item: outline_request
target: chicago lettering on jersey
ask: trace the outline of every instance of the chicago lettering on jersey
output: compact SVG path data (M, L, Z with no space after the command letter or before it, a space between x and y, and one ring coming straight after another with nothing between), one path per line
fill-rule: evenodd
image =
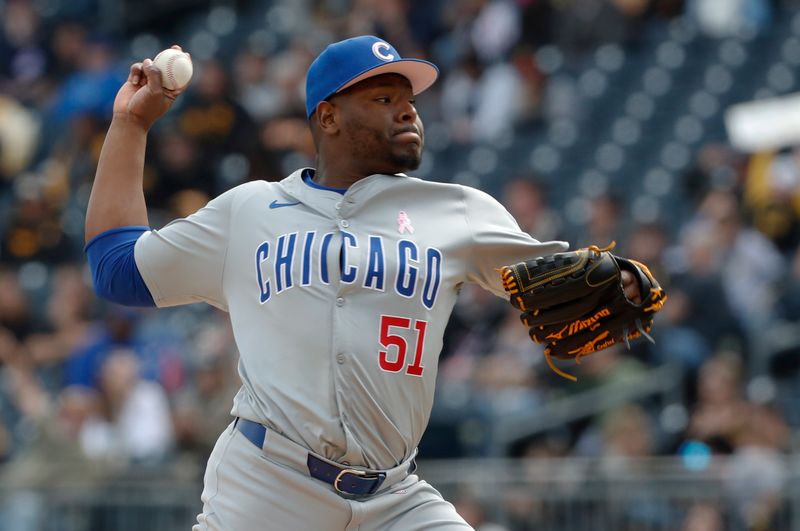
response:
M386 241L381 236L371 235L364 241L359 241L356 235L342 230L341 244L338 248L330 246L334 233L318 234L315 230L300 234L296 232L280 235L273 241L264 241L255 250L255 275L261 304L268 302L272 297L298 285L302 288L311 286L316 282L328 285L331 279L328 264L328 253L337 253L341 283L361 285L365 289L380 291L391 289L405 298L419 297L420 302L430 310L435 304L441 283L443 257L441 251L433 247L428 247L423 250L414 242L406 239ZM366 263L360 264L353 258L360 255L361 246L366 246Z

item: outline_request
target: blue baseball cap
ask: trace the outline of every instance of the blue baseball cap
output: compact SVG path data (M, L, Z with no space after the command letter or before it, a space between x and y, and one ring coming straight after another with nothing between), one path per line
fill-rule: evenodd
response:
M389 73L396 73L404 76L410 81L414 95L418 94L430 87L438 77L438 68L432 63L419 59L403 59L393 46L378 37L367 35L352 38L331 44L316 58L309 68L306 80L306 96L307 118L312 117L319 103L333 95L367 78Z

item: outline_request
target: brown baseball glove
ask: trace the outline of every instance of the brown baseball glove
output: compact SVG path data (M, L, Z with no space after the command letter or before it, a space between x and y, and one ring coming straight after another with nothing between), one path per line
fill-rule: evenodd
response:
M644 336L650 340L654 314L660 310L667 298L665 292L643 263L610 254L613 245L603 249L596 246L546 256L502 267L500 272L505 290L509 293L511 304L523 312L521 318L534 342L546 344L544 354L549 365L557 374L572 380L577 379L555 367L551 358L572 359L579 363L581 357L623 341L629 346L629 340ZM622 271L630 271L639 283L641 302L631 301L625 294L622 283Z

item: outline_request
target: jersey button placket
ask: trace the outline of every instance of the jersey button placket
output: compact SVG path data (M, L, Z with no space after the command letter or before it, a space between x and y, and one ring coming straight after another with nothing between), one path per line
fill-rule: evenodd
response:
M346 298L341 295L341 290L334 302L335 307L333 323L334 330L333 357L335 361L333 375L333 385L335 390L337 409L341 412L346 410L343 386L343 382L351 378L347 362L352 340L349 328L343 327L342 322L347 322ZM346 231L350 226L350 220L346 219L350 212L351 201L345 198L335 203L335 211L336 223L341 231ZM358 249L351 246L348 250L353 254L348 254L348 262L358 262ZM340 285L340 289L346 289L346 285Z

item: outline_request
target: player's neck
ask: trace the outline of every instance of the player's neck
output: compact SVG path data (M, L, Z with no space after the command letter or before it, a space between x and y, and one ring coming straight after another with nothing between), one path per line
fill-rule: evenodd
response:
M319 185L331 188L346 189L355 183L373 174L351 168L335 167L332 165L324 163L318 159L316 169L313 176L313 181Z

